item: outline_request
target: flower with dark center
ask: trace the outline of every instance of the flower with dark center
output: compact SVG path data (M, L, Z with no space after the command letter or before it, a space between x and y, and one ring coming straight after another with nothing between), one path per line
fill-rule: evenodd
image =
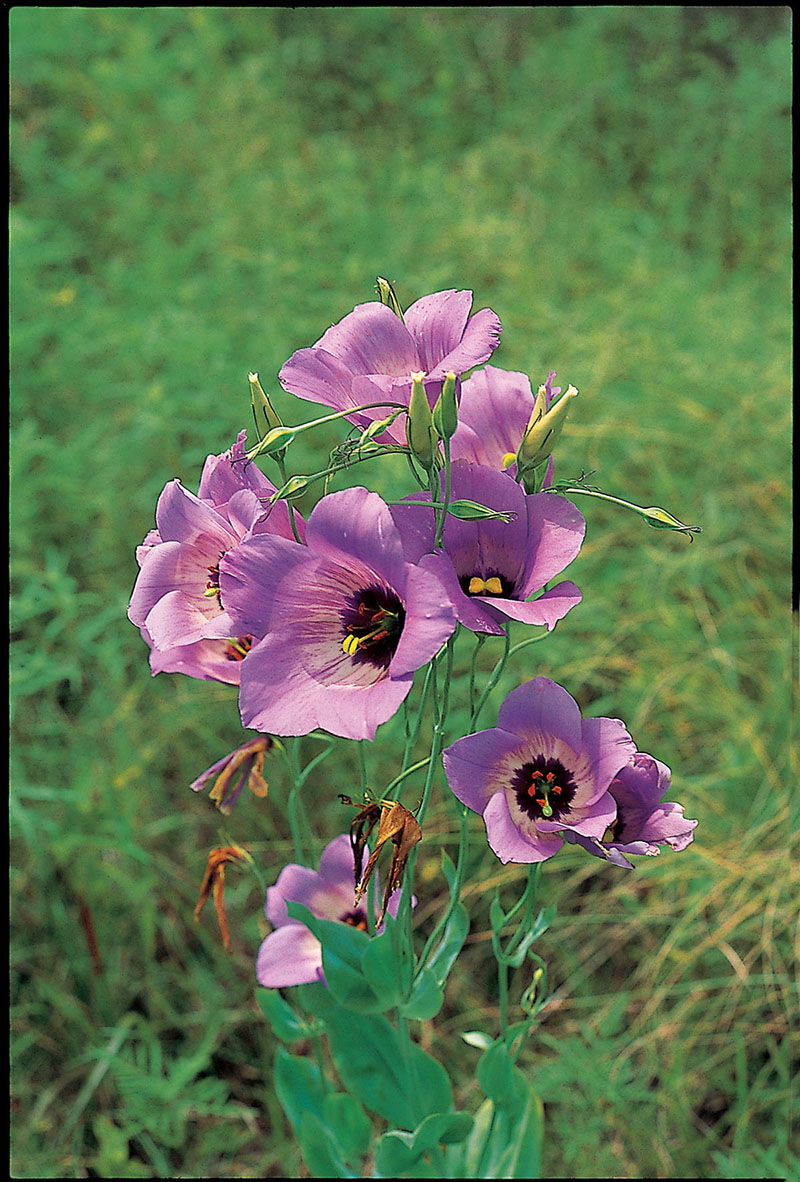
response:
M645 753L637 752L629 763L619 771L610 785L609 792L616 802L617 817L602 839L585 837L577 833L564 833L569 842L580 845L590 853L623 868L631 868L630 856L654 856L659 854L659 846L666 845L677 852L684 849L692 842L697 820L685 819L683 807L675 802L665 802L662 798L670 788L671 772L667 766Z
M318 940L302 922L290 918L286 904L289 900L303 904L318 918L344 923L363 931L368 931L367 906L354 907L353 854L349 836L342 834L333 839L322 853L318 872L296 864L285 865L274 884L267 890L265 911L273 930L262 943L257 956L256 975L261 986L280 988L317 981L325 982L322 964L322 949ZM372 883L374 914L378 912L379 886L375 875ZM389 900L388 912L395 916L400 896ZM362 867L368 859L369 851L364 849Z
M434 656L456 627L453 607L436 574L406 561L399 532L384 501L376 494L356 487L327 495L319 502L308 519L305 546L274 536L252 535L220 561L220 589L237 631L264 638L251 649L242 668L240 707L244 726L279 735L303 735L319 727L346 738L373 738L378 725L394 715L411 688L414 672Z
M616 818L616 804L609 790L612 780L633 757L636 747L621 721L608 718L582 718L578 706L565 689L548 679L539 677L510 692L500 708L497 727L461 738L444 751L444 768L452 791L461 802L484 817L489 845L503 862L537 863L555 855L569 832L593 839L601 837Z
M463 460L452 463L450 499L467 499L508 515L511 520L487 519L468 521L447 515L442 534L443 553L434 553L435 521L433 510L417 505L394 505L391 512L400 530L408 560L420 562L439 576L452 600L460 623L475 632L502 634L509 618L550 628L581 600L581 592L572 581L564 581L540 595L543 587L578 555L586 527L580 511L566 498L547 493L529 495L506 473ZM428 494L419 493L412 500L429 500Z
M137 549L139 571L127 613L150 647L152 672L181 672L194 677L238 684L241 664L254 640L253 633L235 628L225 608L219 582L220 557L236 548L249 532L294 538L288 513L293 512L299 536L303 538L305 522L282 501L269 508L269 499L276 489L245 456L245 433L241 432L232 450L206 459L197 497L175 480L166 485L157 504L155 530L151 530Z
M499 343L501 324L495 313L486 307L470 317L473 292L449 290L422 297L408 308L402 318L381 302L363 303L327 330L314 346L297 350L283 366L278 377L285 389L299 397L320 403L337 411L379 402L409 404L412 388L411 373L422 372L428 402L432 409L440 395L447 372L461 374L487 360ZM361 427L387 417L388 407L379 407L346 416ZM380 436L388 441L405 444L405 423L403 415Z

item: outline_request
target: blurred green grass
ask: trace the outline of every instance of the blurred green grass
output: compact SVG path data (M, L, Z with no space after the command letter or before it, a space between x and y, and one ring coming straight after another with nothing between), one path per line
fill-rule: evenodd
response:
M285 359L366 298L378 273L394 279L404 304L431 290L467 286L504 321L496 364L542 378L551 367L583 392L559 446L559 471L590 469L607 492L664 507L705 530L693 545L584 499L588 543L571 571L586 599L551 638L516 657L496 695L538 672L555 677L592 713L624 717L637 741L673 767L674 794L700 822L692 849L622 875L565 851L543 876L560 915L542 943L556 994L524 1063L546 1101L548 1176L783 1177L797 1167L789 1140L790 918L798 880L789 863L790 693L789 522L790 418L789 8L600 7L596 8L18 9L11 10L12 735L12 1171L15 1176L292 1176L302 1168L268 1083L273 1046L253 1000L253 958L263 927L259 884L235 878L228 891L236 951L226 958L212 925L190 919L208 848L228 839L249 845L267 882L290 854L282 767L273 765L269 801L244 800L228 823L186 786L241 734L233 692L176 676L150 679L143 643L125 618L139 543L165 481L176 476L195 489L202 461L249 424L247 372L256 369L289 422L314 414L279 391L275 375ZM436 1028L421 1033L447 1061L460 1101L474 1102L474 1055L457 1032L497 1023L486 915L495 884L513 898L519 873L489 856L476 823L469 892L473 932ZM335 793L350 790L354 757L344 750L334 777L327 764L309 808L320 842L344 826ZM457 837L443 789L418 869L430 916L444 889L433 848ZM404 470L366 468L353 477L383 491L403 489ZM368 759L375 782L389 777L390 724ZM297 446L297 471L324 459L329 439Z

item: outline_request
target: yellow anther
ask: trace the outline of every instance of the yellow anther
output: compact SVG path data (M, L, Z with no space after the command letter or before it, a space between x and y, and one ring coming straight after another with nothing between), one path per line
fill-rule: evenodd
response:
M359 642L357 637L352 634L348 634L344 639L342 643L342 650L348 655L353 655L359 647Z
M502 458L502 465L503 469L508 469L512 464L516 462L517 458L517 454L510 452L505 454Z
M502 584L499 577L493 576L486 580L474 575L470 580L468 587L468 593L474 595L481 594L485 592L491 594L498 595L502 594Z

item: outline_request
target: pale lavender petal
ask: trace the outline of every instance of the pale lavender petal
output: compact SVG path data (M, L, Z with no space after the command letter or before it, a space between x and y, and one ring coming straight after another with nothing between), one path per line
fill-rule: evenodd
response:
M261 985L270 988L282 988L322 980L322 949L320 943L303 924L292 923L278 928L267 936L260 946L256 963L256 976Z
M391 506L390 513L400 533L405 557L408 562L417 563L422 556L433 551L435 536L435 515L432 509L402 503ZM431 502L430 492L420 490L418 494L411 494L403 500L423 501Z
M523 833L512 816L506 794L502 792L496 792L488 803L483 813L489 845L502 862L534 863L546 860L559 851L563 841L558 835L534 832L530 834Z
M273 494L275 488L254 462L244 459L244 445L247 432L241 431L233 448L219 455L208 455L204 465L197 494L199 499L211 501L216 506L226 504L238 490L247 488L256 493Z
M346 738L373 740L378 726L394 714L410 691L413 681L412 673L402 677L383 677L365 685L331 684L321 682L305 670L299 662L286 660L286 640L279 634L270 634L258 645L252 649L243 665L240 698L240 710L244 726L267 733L285 735L306 734L318 727Z
M220 611L217 597L205 599L201 594L191 595L177 589L162 596L147 615L145 624L155 647L160 650L192 644L203 639L223 639L237 634L228 614Z
M152 647L150 658L150 667L154 676L161 672L170 673L180 673L200 680L211 680L234 685L239 685L242 662L229 656L230 648L227 642L216 640L202 640L192 644L173 648L163 652Z
M348 834L340 834L328 843L320 858L319 873L321 878L336 883L350 883L354 885L354 861L352 845ZM366 852L362 857L362 867L366 859Z
M275 927L297 922L290 919L286 905L287 900L298 902L310 908L312 898L319 885L319 876L317 872L295 863L290 863L283 867L274 885L268 888L266 893L265 910L269 922Z
M445 554L424 554L419 561L419 566L434 573L439 580L452 604L457 620L465 627L475 632L496 635L505 635L505 630L502 625L485 605L489 602L487 598L466 595L463 591L457 575L451 561Z
M539 677L519 686L508 695L502 704L498 716L498 726L504 730L539 742L542 736L552 735L561 740L574 753L580 752L582 744L582 721L578 705L565 689L550 679Z
M443 754L444 766L449 785L454 794L461 802L474 811L482 813L495 793L504 791L511 781L518 766L525 761L524 744L519 736L497 728L462 737L447 748Z

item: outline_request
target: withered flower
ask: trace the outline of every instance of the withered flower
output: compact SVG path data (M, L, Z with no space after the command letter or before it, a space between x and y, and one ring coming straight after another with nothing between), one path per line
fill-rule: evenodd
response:
M345 795L340 795L341 802L360 809L350 825L350 838L354 859L355 903L359 903L368 885L383 846L390 841L394 847L380 914L375 923L378 927L384 918L390 895L401 885L406 864L411 850L422 839L422 831L415 817L397 801L368 802L362 805ZM379 827L374 849L361 874L362 858L366 843L376 823Z
M237 846L215 847L209 852L206 869L194 915L195 921L199 922L202 910L207 900L212 894L224 946L227 952L232 952L231 938L224 907L225 869L227 862L251 862L250 854L244 849Z
M192 782L191 787L194 791L202 791L210 781L215 781L210 796L221 812L227 815L231 812L245 783L257 797L266 797L268 790L267 783L262 774L265 753L273 747L275 741L268 735L261 734L248 741L223 757Z

